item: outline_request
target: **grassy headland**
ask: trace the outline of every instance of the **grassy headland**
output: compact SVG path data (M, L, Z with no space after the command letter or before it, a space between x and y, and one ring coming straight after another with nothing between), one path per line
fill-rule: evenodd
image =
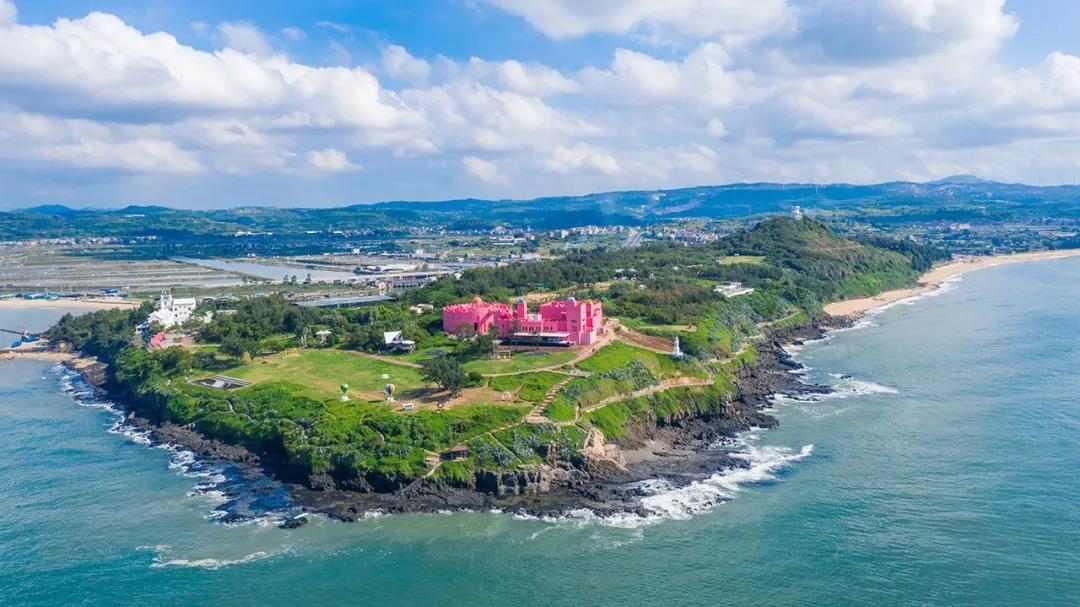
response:
M775 218L708 244L692 246L659 244L574 255L558 260L471 270L407 293L399 304L357 309L321 310L297 307L278 297L254 298L228 304L237 310L188 327L196 333L199 347L149 351L132 332L146 317L150 307L64 317L49 334L111 364L114 388L136 410L154 420L192 425L208 436L244 446L274 462L283 475L307 483L386 492L427 474L463 486L482 471L504 472L553 460L579 467L586 436L594 431L617 440L638 425L673 416L719 414L736 393L735 372L757 364L756 342L765 332L809 323L828 302L911 285L944 252L902 242L863 243L844 239L816 221ZM573 350L492 359L490 341L449 339L441 333L438 306L478 297L501 301L541 290L602 299L606 316L628 319L642 333L659 338L680 338L684 359L622 342L617 333L587 357ZM384 331L399 331L418 344L418 355L377 356ZM253 381L252 385L226 391L194 385L191 380L218 374ZM714 287L736 281L754 292L726 298ZM434 360L458 378L452 383L416 365L431 365ZM447 450L458 443L468 446L468 457L448 462ZM415 315L406 305L415 302L434 303L437 310ZM388 403L381 391L388 382L398 386L398 403ZM347 382L350 400L342 401L338 388ZM404 412L399 403L415 399L418 406ZM212 311L221 304L206 303L201 311Z

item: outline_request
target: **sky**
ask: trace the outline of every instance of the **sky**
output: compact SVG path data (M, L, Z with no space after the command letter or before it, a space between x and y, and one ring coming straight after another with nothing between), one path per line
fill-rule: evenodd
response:
M109 207L146 203L193 209L242 206L331 206L388 200L438 200L464 197L514 198L755 181L871 183L894 180L931 180L957 174L1038 184L1071 183L1080 179L1080 6L1075 0L547 0L330 0L318 1L0 0L0 210L44 204Z

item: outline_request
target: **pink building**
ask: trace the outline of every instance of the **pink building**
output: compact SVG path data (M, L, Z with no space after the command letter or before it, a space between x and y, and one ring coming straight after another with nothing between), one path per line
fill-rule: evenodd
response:
M163 331L156 334L150 338L149 343L149 349L160 349L164 348L167 342L168 336L166 332Z
M541 305L538 313L529 313L524 299L519 299L516 305L487 303L477 297L470 303L449 305L444 307L442 313L444 331L457 334L488 333L494 326L500 338L512 337L516 334L523 336L540 336L565 340L577 345L587 345L595 342L603 327L602 304L597 301L576 301L574 297L549 302Z

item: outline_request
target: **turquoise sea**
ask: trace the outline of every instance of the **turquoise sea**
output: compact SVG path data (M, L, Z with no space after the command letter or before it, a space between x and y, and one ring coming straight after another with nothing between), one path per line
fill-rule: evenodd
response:
M122 433L108 432L117 416L91 403L78 404L79 383L43 362L0 362L0 604L13 605L522 605L1080 605L1080 300L1080 259L1005 266L968 274L934 296L892 306L852 329L797 349L810 380L833 384L838 392L817 401L776 400L780 429L750 433L739 448L752 465L678 491L653 482L650 518L527 520L497 513L385 516L350 524L321 520L287 532L266 521L229 525L214 521L216 470L192 468L184 453L149 447ZM0 325L47 324L57 312L2 310Z

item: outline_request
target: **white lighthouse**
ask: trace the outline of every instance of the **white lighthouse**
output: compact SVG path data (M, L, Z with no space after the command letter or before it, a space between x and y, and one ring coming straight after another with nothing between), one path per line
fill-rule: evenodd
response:
M674 339L673 349L670 355L674 358L681 358L683 355L681 351L680 345L680 341L678 335Z

